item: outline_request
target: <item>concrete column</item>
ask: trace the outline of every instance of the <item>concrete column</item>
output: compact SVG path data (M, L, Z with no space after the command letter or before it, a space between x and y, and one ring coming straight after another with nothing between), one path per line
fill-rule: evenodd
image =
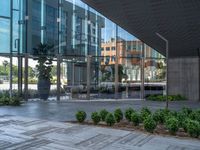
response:
M88 55L87 58L87 99L90 100L90 79L91 81L90 76L91 72L90 74L91 70L90 72L91 68L90 70L91 64L91 60L92 56Z
M61 87L61 82L60 78L61 74L61 66L60 68L61 61L61 57L59 53L57 56L57 101L60 101L60 93L61 89L60 91Z
M24 76L24 97L25 101L28 101L28 62L29 54L26 53L25 56L25 63Z
M199 59L200 58L196 57L191 58L187 57L185 58L170 58L168 61L169 68L168 69L168 83L169 95L173 95L180 94L184 96L189 100L198 101L199 99Z

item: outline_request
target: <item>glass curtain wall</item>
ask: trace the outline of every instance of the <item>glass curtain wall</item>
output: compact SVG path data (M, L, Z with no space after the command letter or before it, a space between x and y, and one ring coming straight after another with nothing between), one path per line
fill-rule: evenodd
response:
M52 86L54 90L61 87L62 95L68 98L73 98L73 92L79 95L74 97L82 99L87 98L89 89L90 98L140 98L141 94L141 66L142 42L102 15L79 0L0 0L0 38L3 44L0 45L0 53L5 54L8 56L11 54L17 56L18 60L15 62L18 67L18 75L21 71L28 70L28 75L33 78L28 77L28 87L33 90L37 90L37 78L36 63L33 59L35 54L34 48L37 48L40 43L51 45L54 57L53 69L52 73L53 77ZM149 85L150 81L158 81L157 74L161 75L161 63L165 66L162 60L160 55L149 47L145 45L145 59L145 84ZM21 66L26 66L22 59L26 53L30 59L28 64L28 69ZM61 63L59 68L56 60L59 54L61 58ZM22 73L23 83L25 74ZM164 72L163 76L158 78L164 78ZM49 50L46 55L50 54ZM57 74L59 71L61 75ZM60 79L60 84L58 79Z

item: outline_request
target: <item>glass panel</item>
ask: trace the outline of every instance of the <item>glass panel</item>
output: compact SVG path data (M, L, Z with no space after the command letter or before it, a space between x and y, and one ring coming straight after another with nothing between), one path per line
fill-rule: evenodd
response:
M0 0L0 8L1 12L0 10L0 16L3 16L10 17L10 0Z
M119 27L118 28L118 32L117 49L119 58L118 62L119 66L118 66L119 86L119 96L122 98L135 98L139 99L141 91L140 92L141 82L141 62L142 46L142 42L140 41L132 35L123 29Z
M61 86L64 91L65 95L64 96L68 99L86 99L87 87L87 68L86 57L71 57L70 56L63 58L63 59L61 67L62 72L61 77Z
M9 53L10 51L10 20L6 19L0 18L0 40L2 44L0 44L0 53Z
M9 81L10 65L10 59L7 57L5 57L1 56L0 59L0 92L4 91L8 91L9 89Z
M32 6L31 4L32 14L32 29L31 27L32 33L31 32L32 38L32 48L30 48L31 50L34 46L35 47L40 43L47 43L54 46L58 47L58 25L57 21L58 15L58 0L32 0Z
M19 9L19 5L21 0L13 0L13 8L18 10Z
M115 66L112 60L112 62L111 63L111 58L108 56L103 56L99 57L93 57L91 63L91 70L92 68L91 75L91 88L92 86L91 93L91 98L93 99L97 98L104 99L114 99L115 97L115 73Z
M13 52L20 52L20 46L19 31L19 26L18 21L19 23L19 11L13 11L13 42L12 46L13 48Z
M165 95L166 93L165 89L166 85L166 63L164 57L153 49L147 45L145 45L145 62L144 69L145 87L145 94L146 98L147 96L156 94L157 95Z

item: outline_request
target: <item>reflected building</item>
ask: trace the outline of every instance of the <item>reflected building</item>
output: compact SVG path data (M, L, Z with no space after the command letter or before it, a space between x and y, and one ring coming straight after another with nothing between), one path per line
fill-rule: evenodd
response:
M101 62L101 66L111 66L115 65L116 61L116 51L118 51L118 64L123 66L124 67L124 71L128 76L128 81L140 81L141 71L141 67L140 69L141 64L141 60L143 43L139 40L136 39L131 41L128 41L118 37L118 38L117 42L115 39L110 39L109 41L101 43L101 55L102 57ZM155 78L156 74L154 70L158 67L159 62L156 60L151 59L153 60L148 60L145 62L146 74L146 78L150 80L151 79ZM163 62L162 58L165 58L161 54L157 52L149 46L148 45L144 45L144 54L145 58L151 58L162 59L159 61Z
M119 64L126 68L122 71L127 74L130 81L139 81L140 79L141 56L142 42L132 35L107 18L84 3L80 0L0 0L0 40L2 44L0 44L0 54L7 56L7 57L20 55L21 59L25 57L26 53L31 59L34 53L33 48L37 47L40 43L47 43L54 46L55 52L55 61L59 54L62 58L61 64L62 66L62 77L65 85L86 85L87 77L87 57L92 55L90 70L89 74L91 78L90 83L96 86L100 83L101 74L100 71L102 65L115 65L116 51L117 49L120 57ZM145 57L153 57L160 58L160 54L152 50L150 47L146 46L146 50ZM22 68L23 64L19 60L18 68ZM113 82L115 77L111 77L109 82ZM22 69L18 69L19 74L23 75L22 73ZM114 68L112 71L112 75L114 75Z

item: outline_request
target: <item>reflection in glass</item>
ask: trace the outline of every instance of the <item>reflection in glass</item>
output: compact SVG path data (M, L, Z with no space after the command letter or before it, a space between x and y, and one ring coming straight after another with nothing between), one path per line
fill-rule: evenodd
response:
M0 53L6 53L10 52L10 20L6 19L0 18L0 42L1 40L0 49Z

